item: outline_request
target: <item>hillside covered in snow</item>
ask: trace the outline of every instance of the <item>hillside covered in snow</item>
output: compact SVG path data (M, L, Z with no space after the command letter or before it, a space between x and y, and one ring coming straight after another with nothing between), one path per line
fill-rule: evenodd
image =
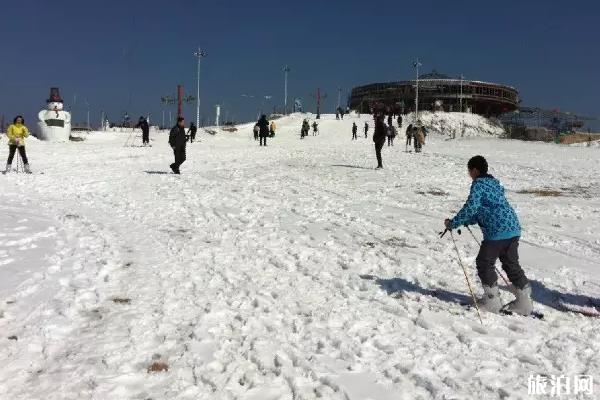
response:
M27 147L34 175L12 173L0 177L0 399L157 399L330 400L529 399L530 376L590 375L600 379L600 319L564 310L558 300L592 314L600 309L600 188L598 147L575 147L497 139L501 131L474 115L421 114L430 132L422 154L407 152L402 131L394 146L383 148L384 170L375 170L371 116L347 116L342 122L327 114L319 122L319 135L300 140L301 121L314 116L297 114L279 119L277 135L262 149L252 137L252 124L242 125L237 132L200 133L201 142L190 144L180 177L168 170L173 158L166 132L151 134L152 147L123 147L128 134L94 132L82 142L59 144L30 140ZM439 238L443 220L460 209L470 190L466 161L476 153L488 157L492 174L501 181L523 224L520 259L533 286L535 307L545 319L484 314L482 325L475 311L462 306L470 297L451 237ZM453 236L477 293L482 294L473 264L479 246L467 232ZM359 139L352 142L351 123L359 125ZM503 300L514 298L501 282ZM366 121L371 127L366 140L362 129ZM575 399L595 398L582 392Z

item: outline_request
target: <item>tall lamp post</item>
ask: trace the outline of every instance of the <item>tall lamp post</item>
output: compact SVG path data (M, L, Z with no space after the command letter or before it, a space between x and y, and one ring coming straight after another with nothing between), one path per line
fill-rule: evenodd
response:
M418 116L419 108L418 110L419 104L419 67L423 65L420 63L418 57L416 61L416 62L413 63L413 65L416 69L416 88L415 109L415 121L418 121Z
M287 115L288 113L287 103L288 95L288 73L290 72L290 68L287 64L283 69L284 73L284 114Z
M196 108L196 126L199 126L200 118L199 113L200 115L200 76L201 58L206 57L206 53L201 50L198 46L198 51L192 54L197 58L197 85Z
M460 111L462 114L463 110L463 81L465 77L462 73L460 76Z

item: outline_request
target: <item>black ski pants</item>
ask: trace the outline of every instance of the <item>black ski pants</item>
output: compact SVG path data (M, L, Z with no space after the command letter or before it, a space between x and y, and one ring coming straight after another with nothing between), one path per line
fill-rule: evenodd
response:
M143 131L142 137L143 143L144 144L149 144L149 131Z
M267 147L267 137L265 136L260 136L259 145L262 146L263 146L263 142L265 147L266 145Z
M381 141L375 143L375 149L378 166L378 167L383 168L381 151L385 143L385 139Z
M186 160L186 147L184 146L173 147L175 161L174 165L177 170Z
M17 150L17 148L22 159L24 164L28 164L28 161L26 153L25 146L9 145L9 153L8 157L7 164L12 164L15 154Z
M491 240L484 240L481 245L479 253L476 260L477 271L483 285L490 286L494 286L497 282L498 278L495 267L496 260L499 258L502 264L502 268L506 273L509 280L515 287L521 289L529 282L524 272L519 263L518 247L519 245L519 237L509 239L489 241Z

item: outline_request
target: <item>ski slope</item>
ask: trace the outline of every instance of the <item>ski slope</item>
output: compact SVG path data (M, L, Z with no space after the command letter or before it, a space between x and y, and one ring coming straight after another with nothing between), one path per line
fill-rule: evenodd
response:
M168 172L172 157L165 132L151 135L152 148L123 147L127 134L92 133L85 142L61 144L28 141L28 152L35 175L0 175L0 399L242 399L246 400L305 399L352 400L449 399L529 399L528 390L529 375L591 375L600 380L600 319L557 310L556 297L589 310L600 309L600 204L600 149L503 140L489 136L451 139L431 133L422 154L406 153L402 135L382 152L385 169L376 171L370 116L347 117L342 122L327 114L320 122L320 135L299 140L302 115L279 119L277 136L263 149L252 138L251 123L234 133L199 134L201 141L190 145L180 177ZM520 252L525 271L533 282L536 310L545 313L545 320L484 314L482 326L475 312L459 306L470 298L450 237L438 238L444 218L452 216L466 199L470 183L465 162L476 153L487 157L493 174L502 181L524 227ZM455 237L470 277L480 291L473 264L478 244L465 232ZM539 196L532 192L543 188L556 191L559 196ZM359 140L351 141L351 122L359 125ZM369 140L361 133L365 121L370 121ZM503 291L504 301L513 300L509 292Z

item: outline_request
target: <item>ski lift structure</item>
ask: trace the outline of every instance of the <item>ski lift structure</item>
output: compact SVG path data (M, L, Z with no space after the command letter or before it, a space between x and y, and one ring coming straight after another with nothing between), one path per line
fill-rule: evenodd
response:
M500 118L506 128L512 128L522 129L531 128L544 128L556 136L575 133L576 131L584 129L586 122L598 120L592 117L579 115L572 112L564 111L557 109L544 109L537 107L529 107L523 106L514 111L503 114Z

